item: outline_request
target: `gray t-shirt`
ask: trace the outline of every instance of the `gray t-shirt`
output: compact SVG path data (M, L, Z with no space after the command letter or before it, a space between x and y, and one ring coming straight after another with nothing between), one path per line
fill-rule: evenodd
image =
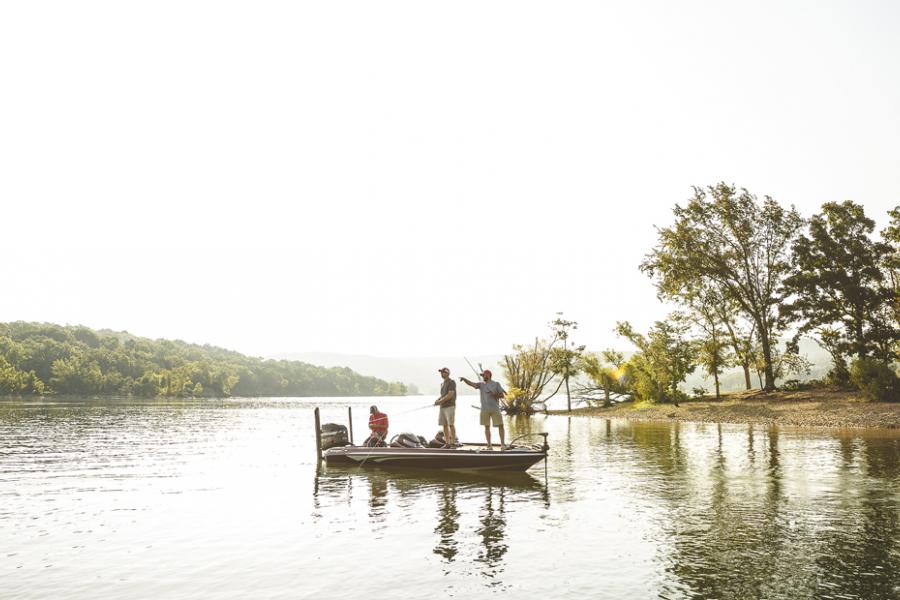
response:
M456 382L452 378L448 378L443 381L441 387L440 396L443 397L451 390L456 392ZM445 402L440 406L444 407L448 407L455 406L455 395L453 399Z
M478 382L475 387L480 390L481 404L481 411L496 412L500 410L500 399L506 392L498 382L492 380L487 382ZM492 392L499 395L495 397Z

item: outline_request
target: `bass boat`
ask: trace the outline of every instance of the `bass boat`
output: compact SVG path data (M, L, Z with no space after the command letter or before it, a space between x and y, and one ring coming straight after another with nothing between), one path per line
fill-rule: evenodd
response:
M489 449L485 444L463 444L458 447L448 448L413 447L371 447L348 445L328 448L322 455L327 465L342 465L395 468L411 468L433 470L472 471L525 471L540 461L546 459L549 448L546 441L546 434L542 433L544 440L543 445L528 445L516 444L517 439L504 449Z

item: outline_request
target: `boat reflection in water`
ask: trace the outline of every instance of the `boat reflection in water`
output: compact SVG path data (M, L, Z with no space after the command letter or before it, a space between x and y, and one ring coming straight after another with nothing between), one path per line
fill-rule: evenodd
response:
M488 586L500 585L507 549L507 507L510 501L523 502L543 510L550 507L550 497L544 480L522 472L469 473L399 469L363 469L355 467L335 467L321 465L316 472L314 490L315 518L324 524L344 519L360 510L363 503L367 506L367 527L358 528L358 535L376 545L389 537L394 540L393 545L402 545L395 540L407 535L406 528L421 532L418 523L434 522L432 529L434 535L428 549L422 548L440 561L444 575L456 574L461 569L484 578Z

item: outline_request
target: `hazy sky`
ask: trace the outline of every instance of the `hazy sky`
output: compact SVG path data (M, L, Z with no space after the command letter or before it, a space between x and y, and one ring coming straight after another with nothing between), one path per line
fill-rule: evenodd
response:
M894 2L426 2L178 2L3 2L0 7L0 247L3 251L0 320L50 321L211 343L258 355L295 351L329 351L383 355L469 355L501 352L540 333L559 309L582 324L577 339L592 348L627 346L611 332L615 321L629 319L642 328L664 313L638 264L655 240L654 226L670 223L672 205L689 197L692 186L725 180L811 213L824 201L854 199L883 225L885 212L900 201L900 4Z

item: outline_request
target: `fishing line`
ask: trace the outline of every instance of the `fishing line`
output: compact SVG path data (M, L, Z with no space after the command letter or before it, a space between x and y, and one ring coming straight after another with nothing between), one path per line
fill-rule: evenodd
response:
M417 411L422 410L436 406L436 405L432 403L432 404L421 406L403 411L395 414L401 415Z

